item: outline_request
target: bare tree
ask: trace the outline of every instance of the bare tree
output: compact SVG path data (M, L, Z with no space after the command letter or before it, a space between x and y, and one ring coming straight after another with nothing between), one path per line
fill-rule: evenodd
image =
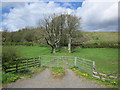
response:
M45 39L46 41L49 46L51 46L52 50L51 53L56 53L56 49L59 45L62 35L62 32L64 24L64 19L62 14L60 15L59 16L54 14L55 15L52 15L45 19L44 21L45 35L44 33Z
M52 50L51 52L54 53L56 52L57 47L59 47L59 44L63 35L64 32L64 36L66 33L67 38L64 39L68 39L68 50L70 54L71 52L71 47L73 35L77 29L77 28L79 25L79 21L80 19L74 15L70 15L66 14L56 15L55 14L50 16L49 17L44 19L44 23L43 26L45 30L44 35L46 41L49 46L51 46Z
M75 32L77 29L77 28L80 24L80 20L81 18L76 17L78 16L73 15L69 15L67 14L65 18L65 24L67 32L66 34L68 39L68 50L70 54L71 52L71 47L73 36Z

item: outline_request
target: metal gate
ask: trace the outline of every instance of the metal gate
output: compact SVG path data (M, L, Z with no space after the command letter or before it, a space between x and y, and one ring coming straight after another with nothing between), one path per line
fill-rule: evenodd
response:
M41 57L40 55L41 66L54 67L61 67L68 68L68 66L74 66L74 57L66 56L52 56L42 55Z
M67 68L74 67L74 66L81 70L89 73L93 73L95 66L95 62L90 60L84 59L79 57L65 56L53 56L43 55L39 57L41 64L41 66L54 67L60 67Z
M86 72L93 74L93 73L95 69L95 62L90 60L84 59L85 58L76 57L76 65L78 68L79 69Z

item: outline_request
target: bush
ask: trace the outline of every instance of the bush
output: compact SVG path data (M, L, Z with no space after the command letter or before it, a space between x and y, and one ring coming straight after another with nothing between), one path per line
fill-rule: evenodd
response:
M43 47L47 47L50 46L46 43L38 43L38 46Z
M29 46L33 46L33 43L31 42L25 42L24 45Z
M118 44L110 43L100 42L98 43L93 43L83 44L79 45L83 48L119 48L120 46Z
M17 64L15 60L20 57L20 53L18 53L17 49L12 47L3 47L2 51L3 49L2 56L2 67L3 71L7 72L6 71L6 69L7 69L13 65L18 64L18 61Z
M13 45L18 45L29 46L33 46L33 42L17 42Z
M6 83L14 82L19 79L20 79L20 76L14 74L8 73L3 73L2 76L2 82L3 84Z

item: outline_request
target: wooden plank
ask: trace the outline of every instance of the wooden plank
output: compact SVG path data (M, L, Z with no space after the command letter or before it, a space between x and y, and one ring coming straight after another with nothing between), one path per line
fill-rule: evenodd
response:
M96 72L92 72L95 74L98 74L105 77L111 77L109 78L119 79L119 77L113 76L109 76L105 74Z
M99 76L93 75L93 77L98 78L104 80L109 80L111 79L107 79Z
M28 62L33 62L33 60L28 60Z
M17 69L26 68L26 66L25 66L24 67L20 67Z
M12 69L8 69L5 71L13 71L17 69L15 68L10 68Z
M6 71L6 73L12 72L12 73L17 71L15 70L9 70L11 71Z
M33 62L32 64L30 63L29 62L28 66L31 66L29 65L34 66Z
M40 58L36 57L38 58L34 58L22 59L18 59L21 61L18 67L18 69L24 69L28 66L26 65L29 65L29 67L38 66L39 62L38 59ZM16 71L16 65L11 66L9 69L5 70L9 72Z
M27 60L34 59L38 59L38 57L34 58L30 58L24 59L17 59L20 60Z
M21 62L22 64L27 62Z
M35 66L32 64L28 64L28 66L33 66L31 67Z

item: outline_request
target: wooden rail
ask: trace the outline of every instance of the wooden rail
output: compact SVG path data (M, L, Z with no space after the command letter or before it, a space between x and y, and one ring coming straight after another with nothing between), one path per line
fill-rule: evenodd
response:
M95 77L101 79L107 80L112 79L120 79L120 77L116 76L112 76L113 74L117 75L119 73L113 73L109 74L109 75L97 72L93 72L93 77ZM110 79L107 79L108 78Z
M42 57L32 58L24 59L20 59L16 60L16 64L13 65L9 67L6 71L7 72L18 72L22 70L28 69L30 67L46 66L51 67L59 67L57 66L63 67L63 62L62 64L63 61L66 60L64 61L68 61L68 65L73 66L74 66L78 67L78 69L82 70L88 73L93 74L93 78L94 77L102 79L120 79L120 78L116 76L112 76L113 74L117 74L118 73L113 73L108 75L101 73L95 71L97 71L95 66L95 62L90 60L85 59L77 57L73 57L61 56L40 56ZM59 60L61 60L59 62L57 62L55 61ZM71 65L71 61L72 59L72 63ZM62 63L61 65L60 62L61 61L61 63ZM63 60L62 62L61 59L62 60ZM60 65L58 65L59 63Z
M93 62L93 77L105 80L116 79L120 79L120 77L118 77L118 73L112 73L108 75L106 74L101 73L96 70L95 62ZM111 76L114 75L116 76Z
M37 58L19 59L18 60L15 60L16 62L15 64L6 69L6 73L8 73L8 72L17 72L22 70L28 69L29 67L37 67L37 66L41 66L41 61L40 61L40 58L38 57ZM17 63L18 62L18 63Z

